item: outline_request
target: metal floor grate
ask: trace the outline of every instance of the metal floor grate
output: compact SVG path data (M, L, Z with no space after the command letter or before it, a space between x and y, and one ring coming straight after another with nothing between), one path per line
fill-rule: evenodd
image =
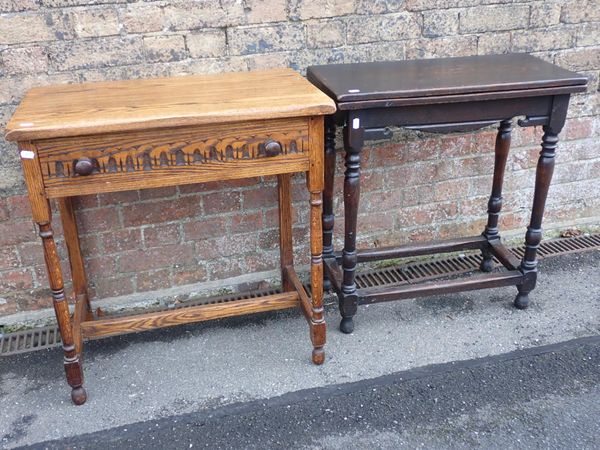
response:
M465 253L464 255L441 258L362 271L357 273L356 280L358 288L368 288L389 285L398 285L445 277L454 276L473 271L478 269L481 259L480 253ZM57 326L49 326L12 333L0 334L0 356L7 356L13 354L28 352L59 346L61 342ZM538 253L540 259L564 254L600 248L600 234L546 240L541 243ZM222 303L279 293L280 289L269 289L250 293L240 293L187 301L169 307L178 309L205 304ZM511 252L520 259L524 252L524 246L510 248ZM132 315L130 311L119 315ZM154 310L165 310L164 306ZM148 313L153 310L143 310Z

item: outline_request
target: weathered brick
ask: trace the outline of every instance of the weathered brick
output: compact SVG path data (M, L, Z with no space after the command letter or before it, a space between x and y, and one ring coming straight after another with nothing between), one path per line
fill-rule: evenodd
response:
M477 53L477 36L450 36L450 37L427 39L421 39L407 42L406 58L410 59L440 57L459 56L468 56Z
M600 21L600 0L570 0L562 5L561 21L565 23L574 23L587 22Z
M512 5L508 6L484 6L466 9L460 12L459 18L460 30L461 33L471 33L510 30L523 28L527 28L529 17L529 6L523 5Z
M39 0L43 6L50 7L57 7L55 8L74 6L82 6L97 5L113 3L126 3L128 0Z
M323 21L315 21L306 23L307 46L310 48L334 47L343 45L345 43L346 35L346 25L344 21L338 20L327 20Z
M126 229L122 230L111 230L110 232L100 235L102 239L103 251L108 254L119 253L125 251L142 248L143 241L142 240L142 234L140 229Z
M380 41L389 41L413 38L420 36L420 27L416 15L407 12L377 16L355 17L348 20L347 29L347 43L366 43Z
M76 215L79 229L81 233L96 232L114 230L120 227L120 221L117 209L113 207L103 207L103 208L81 211L77 211Z
M18 12L30 10L38 10L39 6L36 0L0 0L0 13L13 12Z
M142 292L164 288L169 286L170 278L170 270L165 269L162 269L149 272L140 272L135 275L136 285L136 292Z
M214 237L222 236L225 229L227 229L227 219L224 217L215 216L217 217L205 218L201 218L190 221L183 224L184 241L197 241Z
M427 11L423 12L423 36L428 37L438 37L456 34L458 32L459 16L458 10L454 10L441 10Z
M291 0L290 5L291 17L303 20L309 19L329 17L340 16L351 14L355 11L355 0Z
M176 223L165 224L149 226L143 229L144 242L145 248L158 247L178 243L181 239L180 228L180 224Z
M302 47L304 43L304 32L303 27L299 24L290 23L277 25L230 28L227 31L227 37L230 53L239 55L297 49Z
M52 66L57 70L62 71L131 64L135 63L139 63L143 61L143 55L142 40L136 37L99 38L94 40L76 41L67 41L54 44L50 46L49 54Z
M91 280L91 292L92 298L105 298L121 296L133 293L135 290L132 277L128 275L129 276L115 276L108 278L100 278Z
M356 0L356 14L377 14L397 12L401 11L405 6L405 0Z
M560 24L561 6L560 2L552 2L544 1L531 4L530 27L539 28L556 25Z
M4 270L18 267L19 261L17 250L15 246L4 246L0 248L0 270Z
M525 31L513 32L512 37L512 49L516 52L530 52L548 50L557 50L571 47L573 39L572 34L563 28L558 28L553 30L533 31Z
M180 35L168 35L166 36L151 36L143 38L145 58L149 62L161 62L176 61L187 58L187 54L184 37Z
M248 23L261 23L285 21L287 17L287 0L246 0L245 2L246 18Z
M31 272L26 269L17 269L13 270L9 270L0 272L0 289L2 292L14 290L22 290L31 289L33 286L33 278Z
M556 59L556 64L560 65L560 66L574 70L596 70L600 69L600 46L598 47L588 47L580 49L568 50L557 54Z
M596 46L600 45L600 23L596 22L594 23L586 23L582 24L576 35L576 46Z
M96 9L75 11L71 15L71 19L76 36L81 37L93 37L115 35L119 34L119 23L117 13L114 9L104 8L106 9Z
M211 0L201 0L197 1L188 1L169 4L164 8L165 25L172 30L189 30L210 27L217 27L230 25L240 23L242 20L243 9L239 9L239 15L234 13L232 17L230 12L223 9L219 2Z
M504 32L500 33L489 33L478 36L477 53L481 55L490 54L497 54L508 53L511 48L511 32Z
M120 17L125 31L129 33L137 33L154 32L162 30L166 25L163 6L159 4L142 4L137 3L128 5L120 11Z
M0 223L0 246L16 244L35 240L37 236L32 222L30 221L19 222L15 221L7 221Z
M200 265L196 265L189 268L183 268L173 269L172 274L172 284L176 286L190 284L205 281L207 276L206 268Z
M6 15L0 15L0 44L20 44L41 41L50 41L60 38L60 31L56 30L56 15L51 14L33 13L28 14Z
M188 244L171 244L165 246L142 250L137 250L123 253L119 258L119 268L122 273L136 272L155 269L159 269L167 267L181 267L193 263L194 259L194 250L192 246Z
M239 192L226 191L224 192L217 192L204 195L202 200L204 212L206 214L217 214L241 210L241 196Z
M408 10L422 10L443 9L472 6L479 5L481 1L479 0L405 0L405 8Z
M45 47L35 46L30 47L8 48L1 52L2 64L7 74L15 75L16 74L33 74L39 72L44 72L48 70L48 59Z
M201 205L199 199L194 196L189 197L183 197L167 200L151 202L146 202L134 204L123 210L123 223L125 227L139 226L151 223L157 223L175 221L183 218L195 216L201 214Z
M215 29L213 30L204 30L198 33L190 34L186 36L186 43L191 57L195 58L216 57L224 55L226 51L226 33L224 29Z
M253 230L258 230L264 228L263 221L263 217L262 210L258 212L245 212L242 214L238 214L231 217L231 233L242 233L247 232Z

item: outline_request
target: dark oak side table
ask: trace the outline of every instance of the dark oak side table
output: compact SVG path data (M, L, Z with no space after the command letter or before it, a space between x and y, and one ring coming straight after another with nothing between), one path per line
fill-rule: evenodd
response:
M358 304L363 304L493 287L515 285L519 291L514 303L517 308L526 308L529 302L528 295L535 287L537 275L536 252L542 237L541 225L547 194L553 171L558 135L564 125L571 93L585 92L587 81L585 77L525 54L486 56L314 66L308 68L307 78L337 102L338 112L325 120L325 189L323 199L323 232L326 287L332 286L338 296L342 318L340 328L344 333L351 333ZM488 205L488 222L481 236L394 247L356 251L357 215L359 200L361 150L365 140L383 138L390 135L389 125L438 133L475 130L498 122L492 191ZM517 125L524 127L539 125L543 127L542 148L538 163L531 219L526 235L526 252L521 262L501 244L498 226L498 219L502 204L502 185L511 138L512 118L524 115ZM483 255L482 272L491 272L493 256L508 270L502 272L481 274L465 279L407 285L357 289L355 279L356 263L463 250L480 249ZM335 253L332 245L336 126L343 126L346 171L344 181L345 235L343 252Z
M316 365L324 362L325 326L322 303L323 281L321 220L323 180L323 115L335 112L334 102L292 69L255 72L53 86L32 89L26 95L7 126L6 139L18 142L34 220L39 228L64 354L64 364L74 403L83 404L87 397L83 384L82 356L83 340L239 315L296 307L300 307L309 325L313 347L312 360ZM134 315L102 316L90 304L72 201L73 196L273 175L278 177L280 242L281 292L270 295L260 292L233 298L208 299L202 304ZM305 172L310 199L311 297L307 294L294 269L292 238L291 176L294 172ZM58 201L71 269L75 307L72 318L64 290L63 276L52 229L50 202L53 197Z

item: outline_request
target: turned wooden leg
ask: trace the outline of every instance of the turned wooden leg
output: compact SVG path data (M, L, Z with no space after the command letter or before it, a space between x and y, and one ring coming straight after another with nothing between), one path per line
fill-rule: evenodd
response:
M319 365L323 363L325 358L324 346L326 341L326 326L324 317L323 298L323 259L322 255L323 249L322 220L322 193L324 186L323 135L323 117L310 118L309 129L311 146L310 151L310 169L307 175L307 183L310 194L310 241L311 263L311 317L310 321L311 339L313 345L312 358L313 363Z
M537 264L536 255L542 236L542 231L541 227L545 204L554 168L555 160L555 152L558 141L558 133L548 126L543 126L544 134L542 140L542 148L537 166L533 205L531 219L525 238L526 244L525 252L521 264L520 269L525 276L524 283L517 288L519 292L514 302L515 306L520 309L525 309L529 303L529 299L528 295L535 287L537 276Z
M282 273L282 286L284 291L293 291L294 287L290 280L288 280L285 271L285 266L293 266L293 251L292 228L292 215L291 180L292 174L279 174L278 178L279 227L280 233L280 265Z
M498 226L499 216L502 206L502 189L506 164L511 142L512 120L503 120L499 126L495 144L495 156L493 182L492 191L488 203L488 220L483 235L489 240L500 238ZM483 259L479 269L485 272L490 272L493 267L491 252L486 248L482 251Z
M334 212L333 200L336 157L335 148L335 139L336 127L332 116L325 119L325 155L323 205L322 228L323 226L323 258L333 257L334 248L333 244ZM331 290L331 283L325 274L324 279L324 290Z
M39 229L39 234L42 239L45 259L51 289L53 298L53 304L61 336L62 344L64 355L64 364L67 380L72 389L71 397L74 404L79 405L85 403L87 396L83 384L83 373L79 356L76 351L68 304L64 291L64 287L62 273L52 228L50 222L38 223Z
M342 289L342 294L339 299L342 318L340 325L340 330L345 333L352 333L354 328L353 317L357 313L358 298L355 280L355 274L357 263L356 240L357 218L360 193L360 154L363 144L363 129L358 126L355 128L352 122L345 126L344 131L345 163L344 193L345 223L345 230L344 247L342 255L343 280Z

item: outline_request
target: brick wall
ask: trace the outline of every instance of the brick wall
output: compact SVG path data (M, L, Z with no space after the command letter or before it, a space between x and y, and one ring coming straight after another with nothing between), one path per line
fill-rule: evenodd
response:
M1 130L26 90L35 85L253 69L288 65L301 71L309 64L526 51L590 76L589 91L572 99L569 119L563 134L546 219L546 229L579 222L595 223L600 215L600 156L597 141L600 134L600 1L440 0L174 0L152 1L126 0L0 0L0 126ZM83 197L78 201L78 215L93 298L104 298L231 277L274 269L277 255L276 192L273 180L265 179ZM486 129L479 133L438 137L409 132L365 150L360 242L365 246L477 233L482 229L490 186L494 132ZM32 225L15 146L0 140L0 316L50 306L40 245ZM508 230L523 230L527 220L541 130L517 131L508 169L502 226ZM307 247L307 207L301 176L295 182L296 245L300 251Z

